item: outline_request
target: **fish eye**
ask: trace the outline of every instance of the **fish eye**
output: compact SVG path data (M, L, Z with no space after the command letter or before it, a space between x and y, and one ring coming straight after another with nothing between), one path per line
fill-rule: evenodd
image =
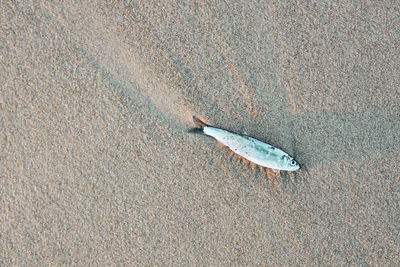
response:
M295 160L291 160L291 164L292 166L296 165L296 161Z

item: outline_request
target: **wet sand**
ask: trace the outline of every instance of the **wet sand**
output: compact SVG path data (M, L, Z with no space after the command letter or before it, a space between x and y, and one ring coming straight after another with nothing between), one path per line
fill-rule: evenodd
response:
M139 1L128 5L99 3L1 4L0 23L0 266L43 265L265 265L269 266L318 265L398 265L400 261L400 14L398 5L381 3L333 4L329 1L302 4L285 1L221 3L166 3ZM194 114L213 125L252 136L281 148L296 158L304 167L296 173L282 173L278 178L246 166L205 136L188 134Z

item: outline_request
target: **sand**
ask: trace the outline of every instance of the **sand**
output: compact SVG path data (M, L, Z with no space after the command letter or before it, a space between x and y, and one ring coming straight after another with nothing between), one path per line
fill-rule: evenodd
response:
M232 3L215 2L135 1L126 5L106 2L46 3L5 1L0 4L0 266L117 265L220 265L266 265L270 266L317 265L398 265L400 261L400 12L397 1L332 2L327 0L302 3L287 1L236 1ZM276 177L244 165L206 136L189 134L193 114L213 125L252 136L284 149L300 162L304 168L295 173L283 173Z

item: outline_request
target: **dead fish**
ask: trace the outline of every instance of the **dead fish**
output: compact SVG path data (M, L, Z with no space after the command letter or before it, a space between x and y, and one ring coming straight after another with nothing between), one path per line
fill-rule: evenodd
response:
M193 121L198 127L189 131L194 132L199 132L212 137L227 147L235 153L249 161L263 167L270 168L275 170L294 171L298 170L300 167L299 163L291 156L280 149L251 137L234 133L215 127L208 125L193 115Z

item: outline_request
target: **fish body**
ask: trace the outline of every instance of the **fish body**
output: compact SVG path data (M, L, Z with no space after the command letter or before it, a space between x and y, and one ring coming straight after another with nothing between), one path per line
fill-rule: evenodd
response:
M226 146L235 153L255 164L271 169L289 171L295 171L299 169L300 165L290 155L278 148L251 137L234 133L215 127L207 125L194 116L194 122L199 126L198 130L205 134L214 138L221 143Z

